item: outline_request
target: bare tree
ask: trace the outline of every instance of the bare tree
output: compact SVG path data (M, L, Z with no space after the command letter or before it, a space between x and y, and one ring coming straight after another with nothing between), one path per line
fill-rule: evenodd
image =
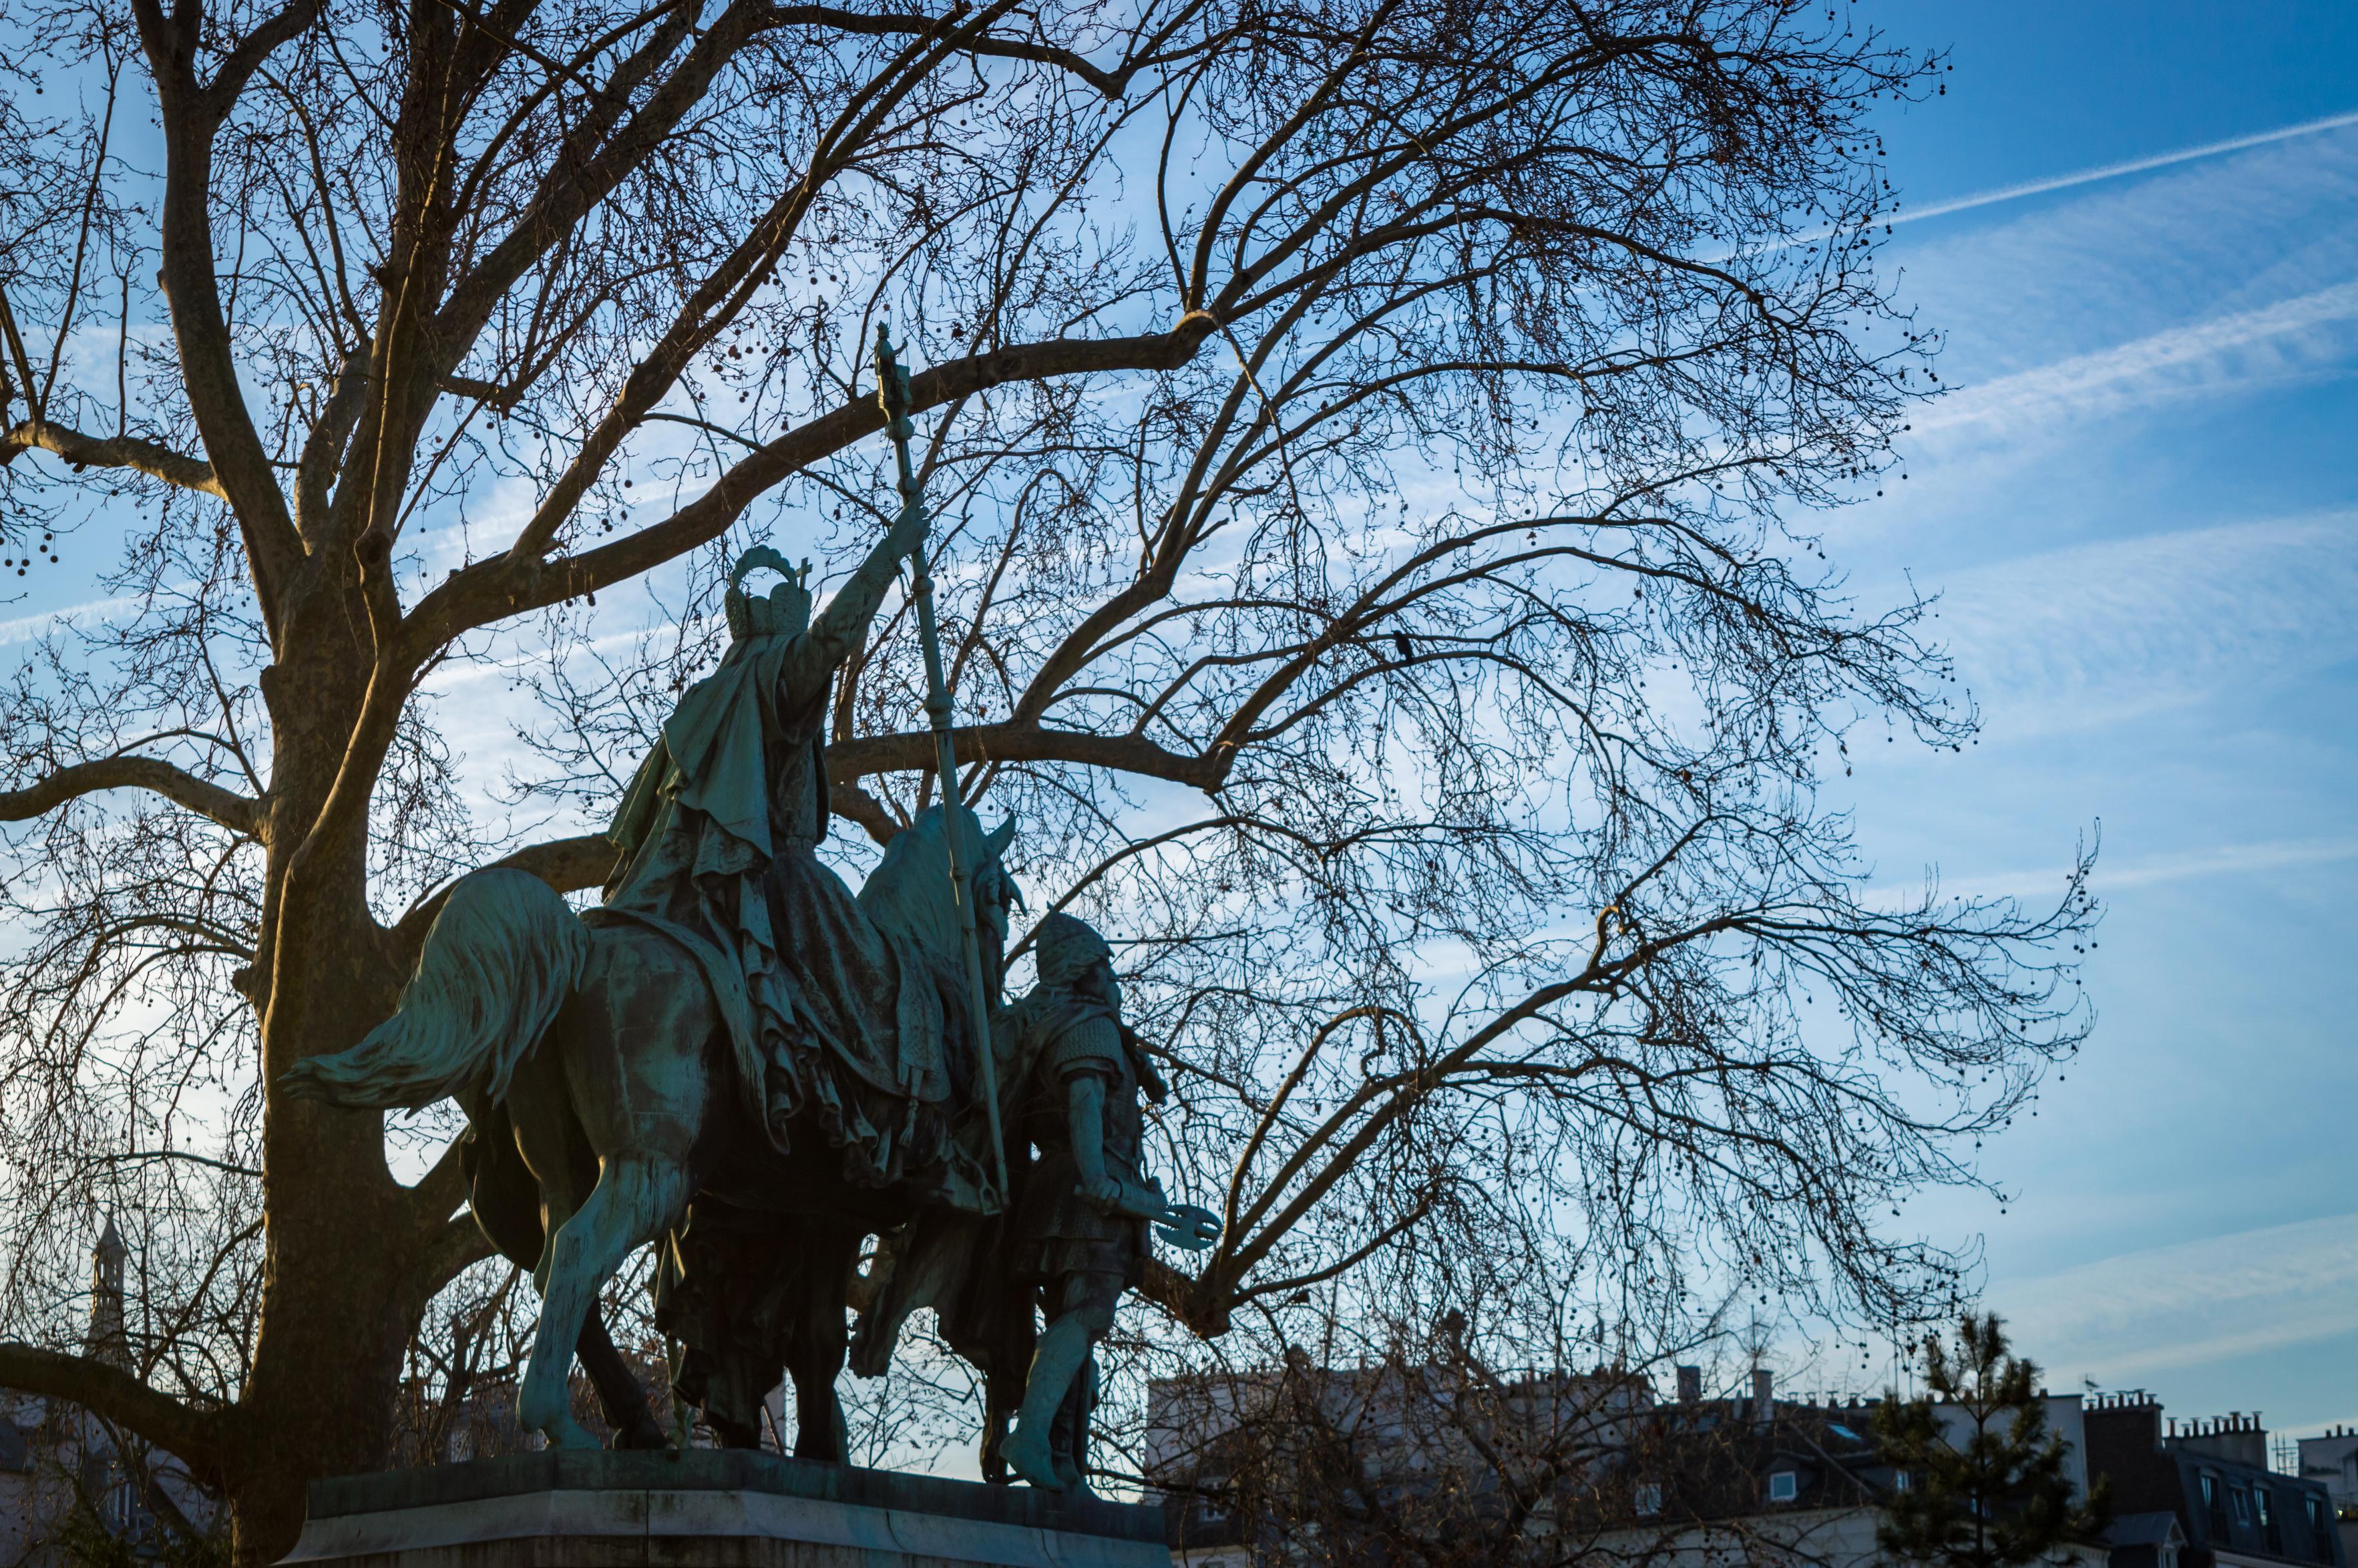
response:
M1725 1363L1732 1337L1703 1314L1680 1342L1649 1344L1626 1325L1605 1346L1589 1339L1524 1290L1415 1319L1344 1309L1316 1325L1318 1334L1252 1366L1198 1352L1150 1386L1134 1450L1146 1482L1177 1503L1178 1543L1197 1563L1422 1564L1426 1568L1621 1568L1736 1561L1806 1565L1825 1560L1808 1540L1759 1518L1763 1463L1778 1447L1769 1419L1736 1401L1662 1398L1674 1360ZM1806 1428L1824 1412L1795 1411Z
M1466 1318L1452 1312L1439 1325L1390 1324L1373 1339L1345 1330L1289 1350L1276 1366L1252 1370L1200 1368L1154 1385L1148 1431L1148 1478L1181 1500L1181 1544L1193 1549L1241 1551L1250 1562L1533 1565L1577 1563L1595 1555L1601 1537L1628 1533L1633 1462L1646 1451L1652 1400L1644 1371L1606 1364L1577 1370L1556 1355L1532 1365L1498 1364L1466 1339Z
M231 1497L243 1561L285 1550L308 1476L384 1461L408 1347L430 1300L481 1254L452 1153L398 1181L383 1119L279 1099L270 1085L291 1061L349 1045L388 1012L449 876L501 853L570 892L599 884L612 853L597 836L527 837L596 821L671 694L709 652L712 580L731 539L777 534L834 563L872 537L880 419L859 356L886 306L912 347L970 783L1022 816L1034 903L1089 911L1126 940L1134 1006L1170 1058L1165 1160L1232 1222L1200 1276L1156 1271L1151 1293L1195 1335L1301 1309L1346 1279L1440 1291L1504 1232L1664 1309L1712 1274L1895 1321L1949 1303L1957 1258L1875 1224L1887 1198L1973 1173L1959 1142L2006 1124L2085 1026L2058 947L2092 917L2078 872L2052 911L1873 892L1818 782L1861 731L1960 746L1974 725L1914 602L1857 607L1797 519L1872 484L1930 377L1931 349L1871 268L1888 190L1866 116L1877 99L1926 91L1936 61L1783 0L1072 0L1044 7L695 2L14 0L1 16L14 81L1 128L22 167L0 193L0 539L34 572L74 537L121 545L101 603L60 622L18 672L1 724L20 942L0 996L12 1321L53 1337L91 1202L156 1214L193 1305L133 1376L27 1346L0 1346L0 1381L78 1400L178 1454ZM933 787L908 625L892 619L840 685L832 750L838 810L887 838ZM508 816L471 806L435 694L475 665L537 697ZM207 1315L225 1280L251 1289L251 1317Z

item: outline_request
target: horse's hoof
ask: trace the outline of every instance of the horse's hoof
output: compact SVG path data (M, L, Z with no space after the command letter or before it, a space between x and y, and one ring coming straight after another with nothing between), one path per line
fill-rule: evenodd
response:
M615 1450L650 1451L665 1449L670 1446L669 1441L661 1430L650 1422L635 1423L615 1433L611 1444Z
M1057 1474L1054 1460L1044 1442L1023 1432L1020 1429L1001 1445L1001 1456L1014 1474L1035 1488L1061 1492L1065 1485Z
M595 1436L567 1412L542 1423L525 1422L528 1425L537 1425L550 1448L600 1450L604 1446Z
M739 1423L723 1417L715 1416L708 1410L706 1413L706 1422L724 1449L738 1450L760 1450L763 1446L760 1426Z

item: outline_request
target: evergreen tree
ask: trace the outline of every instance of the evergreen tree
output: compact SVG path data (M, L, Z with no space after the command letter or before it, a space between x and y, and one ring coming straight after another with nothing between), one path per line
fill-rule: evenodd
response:
M1884 1456L1907 1477L1891 1498L1877 1537L1884 1551L1901 1559L1957 1568L2010 1568L2059 1555L2076 1556L2073 1547L2094 1541L2109 1515L2106 1488L2100 1478L2082 1501L2073 1498L2062 1435L2050 1429L2034 1362L2011 1356L1998 1316L1965 1314L1951 1349L1935 1335L1925 1338L1926 1393L1915 1400L1888 1396L1877 1416ZM1953 1412L1944 1424L1941 1406Z

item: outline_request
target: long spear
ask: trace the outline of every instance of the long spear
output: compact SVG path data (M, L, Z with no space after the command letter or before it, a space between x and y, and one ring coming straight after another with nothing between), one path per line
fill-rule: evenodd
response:
M942 660L925 543L922 537L910 555L913 590L927 676L926 709L935 741L943 802L948 868L960 925L970 1003L978 1033L978 1052L999 1199L1003 1206L1010 1196L990 1027L990 1003L981 959L973 890L973 871L961 849L965 816L960 797L952 721L952 707ZM885 323L879 322L875 342L880 399L895 448L899 490L904 511L924 511L920 482L912 461L910 444L914 436L908 372L897 362Z

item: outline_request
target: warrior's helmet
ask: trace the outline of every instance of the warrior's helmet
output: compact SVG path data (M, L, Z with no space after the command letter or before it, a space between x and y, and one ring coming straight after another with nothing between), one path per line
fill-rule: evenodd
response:
M1109 966L1113 954L1106 940L1087 923L1059 911L1046 915L1035 929L1035 959L1040 988L1043 992L1073 986L1100 962ZM1168 1088L1142 1044L1125 1027L1121 1032L1125 1048L1142 1091L1150 1101L1159 1103L1166 1098ZM1109 976L1105 985L1105 1000L1119 1012L1121 1004L1120 986Z
M807 629L812 598L806 584L811 568L807 560L797 569L770 546L754 546L740 557L730 573L725 599L726 614L733 641L766 635L796 636ZM747 596L741 583L752 571L765 567L781 574L785 579L764 599Z
M1034 939L1038 982L1044 987L1070 986L1099 962L1109 962L1113 953L1104 938L1086 922L1058 911L1046 915L1037 925Z

